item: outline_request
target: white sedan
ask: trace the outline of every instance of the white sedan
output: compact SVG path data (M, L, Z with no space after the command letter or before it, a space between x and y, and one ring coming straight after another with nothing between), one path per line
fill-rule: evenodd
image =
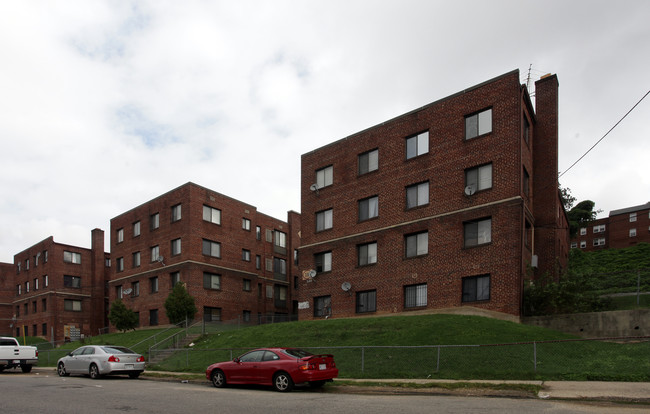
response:
M143 356L125 347L108 345L89 345L78 348L67 355L59 359L57 363L57 372L59 376L67 376L71 374L79 374L88 375L93 379L97 379L104 375L109 375L128 374L130 378L136 378L145 370L145 360Z

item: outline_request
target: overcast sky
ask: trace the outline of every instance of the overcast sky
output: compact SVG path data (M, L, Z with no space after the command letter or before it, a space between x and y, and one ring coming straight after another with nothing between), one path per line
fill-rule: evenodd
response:
M557 74L560 84L560 172L564 172L650 90L650 1L522 1L329 0L205 1L49 1L0 1L0 261L13 263L13 256L51 235L59 243L90 247L90 230L103 228L109 250L110 219L159 195L190 181L256 206L260 212L285 220L287 210L300 211L300 155L309 151L517 68L525 84L532 63L531 83L547 72ZM648 97L582 161L559 179L578 200L592 199L603 212L650 202L650 101Z

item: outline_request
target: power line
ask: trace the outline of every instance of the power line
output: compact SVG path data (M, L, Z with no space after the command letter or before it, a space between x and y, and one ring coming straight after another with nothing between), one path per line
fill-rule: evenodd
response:
M558 176L559 179L561 177L572 168L588 154L592 150L614 129L642 102L650 93L650 89L616 124L587 151L577 160L574 163Z

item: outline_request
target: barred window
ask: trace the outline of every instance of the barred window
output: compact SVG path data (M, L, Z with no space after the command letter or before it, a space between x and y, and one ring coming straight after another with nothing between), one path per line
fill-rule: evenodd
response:
M416 285L404 286L405 308L409 308L425 306L427 305L427 284L420 284Z

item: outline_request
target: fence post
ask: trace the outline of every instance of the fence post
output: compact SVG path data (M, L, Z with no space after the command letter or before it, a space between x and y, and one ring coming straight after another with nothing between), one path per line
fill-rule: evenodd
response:
M537 360L536 347L536 343L534 340L533 342L534 366L534 372L537 373Z
M440 360L440 355L441 347L439 346L437 346L437 360L436 371L438 374L439 370Z
M189 367L189 348L187 348L186 351L186 368Z
M362 374L364 372L365 360L365 349L362 345L361 350L361 370Z

